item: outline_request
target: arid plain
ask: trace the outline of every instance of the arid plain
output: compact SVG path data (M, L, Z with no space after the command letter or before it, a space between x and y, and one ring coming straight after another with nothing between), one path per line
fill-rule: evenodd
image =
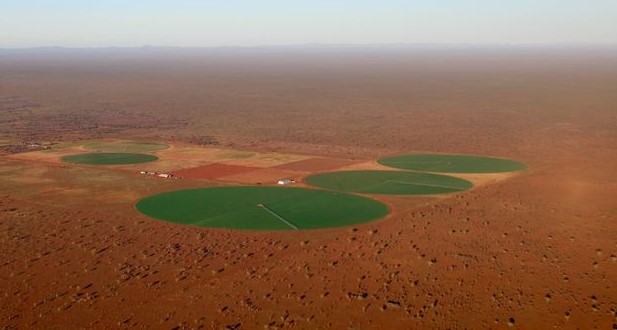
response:
M208 49L180 49L166 48L75 50L62 49L0 50L0 324L7 328L311 328L429 328L616 329L617 321L617 49L584 47L400 47L291 47ZM393 212L384 219L349 227L300 231L240 231L183 226L150 219L134 209L136 201L156 192L220 184L205 171L191 170L183 180L146 179L137 174L138 166L109 170L94 166L68 166L51 156L92 140L138 140L169 144L167 167L218 169L197 160L205 154L225 151L258 155L250 161L231 160L223 173L237 183L274 180L282 173L297 174L334 168L373 168L377 158L411 152L434 152L496 156L524 162L529 168L514 175L467 178L478 185L469 191L441 196L391 197L384 200ZM261 177L245 175L244 167L267 167L286 172L259 171ZM51 150L31 150L49 146Z

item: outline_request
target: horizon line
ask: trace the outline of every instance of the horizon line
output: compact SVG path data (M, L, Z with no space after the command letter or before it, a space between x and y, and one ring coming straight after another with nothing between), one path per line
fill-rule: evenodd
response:
M510 47L514 48L519 47L617 47L617 42L572 42L504 43L443 43L439 42L431 43L424 42L410 43L313 43L279 44L247 45L225 45L183 46L161 45L149 45L149 44L130 46L67 46L59 45L37 46L9 47L0 46L0 50L43 50L48 49L71 50L93 50L116 49L216 49L247 49L270 48L300 48L321 47L325 48L346 47L415 47L426 46L439 47Z

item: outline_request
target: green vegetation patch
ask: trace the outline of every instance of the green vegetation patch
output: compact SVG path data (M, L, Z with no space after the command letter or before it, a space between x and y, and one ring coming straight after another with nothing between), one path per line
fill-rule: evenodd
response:
M165 144L156 143L144 141L90 141L83 144L83 148L90 150L97 150L102 152L117 153L132 153L149 152L167 149L169 146Z
M463 191L471 188L473 184L466 180L449 176L428 173L424 173L401 171L341 171L337 172L329 172L310 176L304 181L314 186L340 191L359 193L391 195L424 195L450 193Z
M505 159L488 157L465 155L429 154L412 154L408 155L403 155L385 158L378 160L378 163L389 167L401 169L432 172L455 173L495 173L519 171L526 168L525 164L511 160Z
M371 221L388 215L388 208L380 202L360 196L328 191L302 188L241 186L239 187L218 187L183 190L164 193L142 199L135 205L138 210L149 217L180 224L217 228L263 230L301 230L344 226Z
M80 154L70 155L62 157L62 161L69 163L96 165L120 165L144 163L154 161L159 158L155 156L146 154L126 153L90 153L86 154Z

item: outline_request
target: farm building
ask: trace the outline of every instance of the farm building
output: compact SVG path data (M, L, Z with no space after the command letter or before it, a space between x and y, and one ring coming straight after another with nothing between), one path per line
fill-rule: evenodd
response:
M144 170L140 171L140 174L149 175L157 175L157 173L156 172L142 171Z
M295 183L295 180L290 179L286 178L287 179L281 179L277 181L277 184L280 185L289 185Z

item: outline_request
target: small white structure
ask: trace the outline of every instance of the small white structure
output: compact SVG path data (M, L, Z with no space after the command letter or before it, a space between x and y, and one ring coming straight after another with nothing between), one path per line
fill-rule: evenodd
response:
M295 180L290 179L286 178L287 179L281 179L277 181L277 184L280 185L289 185L295 183Z
M166 178L170 178L174 175L167 173L162 173L157 175L159 176L157 177Z
M139 172L141 173L139 174L146 175L157 175L157 173L156 172L144 171L143 170Z

